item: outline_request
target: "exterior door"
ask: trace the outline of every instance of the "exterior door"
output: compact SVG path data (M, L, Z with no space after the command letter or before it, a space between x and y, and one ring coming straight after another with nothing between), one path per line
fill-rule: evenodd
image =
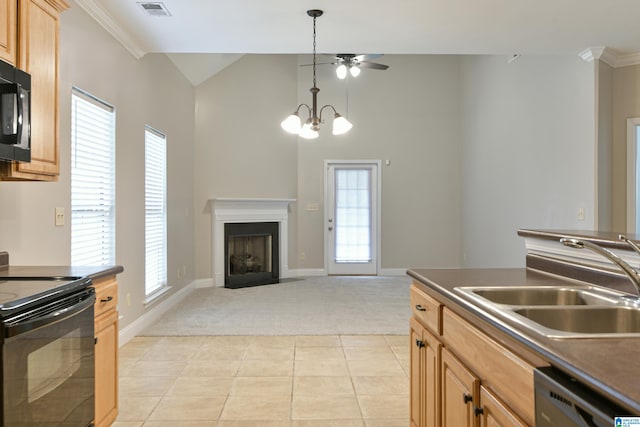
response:
M326 161L325 168L325 207L325 232L326 266L329 275L374 275L378 274L379 220L379 175L380 161Z

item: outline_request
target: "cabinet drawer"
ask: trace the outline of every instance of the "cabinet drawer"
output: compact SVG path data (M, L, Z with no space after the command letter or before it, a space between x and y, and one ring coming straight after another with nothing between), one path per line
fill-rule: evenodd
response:
M99 279L93 281L93 286L96 291L96 302L94 308L94 316L98 316L103 313L111 309L116 309L118 298L118 294L117 281L114 275L110 277Z
M419 320L423 325L437 335L441 335L442 331L442 305L437 301L419 289L414 285L412 285L410 291L410 300L413 316Z

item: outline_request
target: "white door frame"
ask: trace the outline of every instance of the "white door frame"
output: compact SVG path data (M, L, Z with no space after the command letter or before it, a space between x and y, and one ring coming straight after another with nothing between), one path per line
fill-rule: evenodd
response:
M329 272L330 256L332 252L329 243L329 237L328 222L329 218L333 216L333 213L329 211L330 202L329 197L330 192L328 187L330 166L347 166L351 165L355 167L362 166L372 166L376 168L376 175L375 190L376 204L372 207L375 218L372 224L375 228L372 238L374 239L375 249L374 254L376 275L380 273L381 267L381 185L382 181L381 176L382 175L381 160L324 160L324 217L323 221L324 233L324 251L325 257L324 268L328 275Z

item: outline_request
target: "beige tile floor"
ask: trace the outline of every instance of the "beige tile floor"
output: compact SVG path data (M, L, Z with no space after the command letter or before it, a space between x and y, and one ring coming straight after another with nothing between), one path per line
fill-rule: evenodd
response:
M119 416L113 427L385 427L405 427L409 425L409 348L407 336L387 335L364 335L360 336L218 336L178 337L136 337L120 349L120 383Z

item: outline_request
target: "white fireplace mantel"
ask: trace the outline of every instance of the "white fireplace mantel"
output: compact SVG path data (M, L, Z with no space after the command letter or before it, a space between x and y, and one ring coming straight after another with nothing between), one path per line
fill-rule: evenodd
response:
M212 209L212 259L214 282L215 286L224 286L224 267L225 263L224 256L224 223L279 222L279 257L280 263L279 270L281 278L289 277L288 260L288 205L296 201L293 199L246 198L214 198L209 200Z

